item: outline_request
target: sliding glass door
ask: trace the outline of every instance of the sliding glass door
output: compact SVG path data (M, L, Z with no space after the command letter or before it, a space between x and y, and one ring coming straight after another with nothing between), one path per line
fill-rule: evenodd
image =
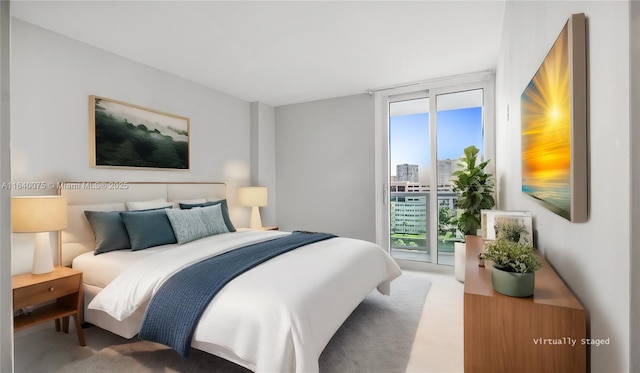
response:
M387 162L377 162L381 169L384 200L378 206L378 229L385 234L378 242L388 248L394 258L401 261L426 262L449 265L454 263L454 242L461 239L455 223L457 198L451 182L452 175L457 169L464 148L473 145L481 150L480 156L484 158L488 143L491 149L493 145L493 130L487 130L486 121L494 118L487 108L487 96L493 94L489 80L472 84L432 88L418 91L385 95L377 102L383 106L384 120L380 121L385 127L378 133L382 143L379 159Z
M457 213L456 209L457 197L451 182L452 174L459 168L460 158L463 154L464 148L473 145L480 149L479 157L483 156L484 143L483 128L483 105L484 89L475 89L474 90L462 91L440 94L436 95L436 137L437 187L437 217L438 221L437 236L438 258L437 263L441 264L454 265L454 242L463 239L456 228L455 220Z
M431 166L430 157L430 133L429 100L425 92L409 98L400 98L389 102L389 169L390 173L389 184L389 207L390 241L392 256L399 259L430 262L432 253L431 246L427 238L429 215L429 198Z

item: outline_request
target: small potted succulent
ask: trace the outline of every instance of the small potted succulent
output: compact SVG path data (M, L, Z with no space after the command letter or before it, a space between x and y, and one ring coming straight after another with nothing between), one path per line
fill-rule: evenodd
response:
M535 286L535 272L540 269L542 265L535 252L531 243L525 238L520 235L527 230L521 231L510 223L496 227L497 240L486 243L482 257L493 262L492 273L492 282L494 290L503 294L516 297L527 297L533 295ZM520 231L521 234L511 234L516 231ZM517 238L517 241L512 240L511 238Z

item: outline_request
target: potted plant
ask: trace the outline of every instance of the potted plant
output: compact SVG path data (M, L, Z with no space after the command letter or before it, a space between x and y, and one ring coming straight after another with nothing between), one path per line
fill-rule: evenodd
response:
M535 272L542 267L542 265L533 249L533 245L519 234L517 236L518 241L513 241L509 239L508 233L515 231L512 224L504 224L501 226L496 226L497 234L497 240L486 243L482 258L494 262L492 269L492 282L494 290L503 294L516 297L527 297L533 295L535 286Z
M464 155L460 159L459 167L462 167L453 173L451 182L458 195L457 204L459 211L455 221L457 227L462 236L471 235L476 235L477 231L481 224L480 215L482 209L491 209L496 204L493 195L493 185L492 175L485 172L485 168L490 161L489 160L476 164L479 151L477 147L472 145L464 149ZM466 258L466 246L463 238L463 242L455 242L455 276L458 281L464 282L464 270Z
M480 218L480 213L482 209L490 209L494 207L495 203L493 195L493 182L492 175L485 172L486 167L490 161L489 160L476 164L479 149L473 145L464 149L464 155L461 159L461 163L457 164L462 168L452 173L452 183L454 187L454 191L458 192L457 207L461 210L457 217L457 224L458 228L463 235L475 235L481 223Z

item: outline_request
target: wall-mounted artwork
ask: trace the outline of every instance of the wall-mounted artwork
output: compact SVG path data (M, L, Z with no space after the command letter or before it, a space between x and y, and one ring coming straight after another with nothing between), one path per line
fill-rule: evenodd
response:
M90 164L94 167L120 167L146 169L166 169L189 170L189 118L166 113L102 97L91 95L89 99L89 120Z
M586 23L584 14L574 14L567 22L539 68L521 95L522 146L522 191L555 213L573 222L585 222L588 217L588 188L587 121Z

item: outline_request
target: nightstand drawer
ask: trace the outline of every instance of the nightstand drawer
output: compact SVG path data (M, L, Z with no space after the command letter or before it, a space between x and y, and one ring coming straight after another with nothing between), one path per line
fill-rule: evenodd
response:
M28 306L41 303L78 292L80 285L80 274L77 275L61 278L40 283L25 287L14 289L13 293L14 297L14 309L19 309Z

